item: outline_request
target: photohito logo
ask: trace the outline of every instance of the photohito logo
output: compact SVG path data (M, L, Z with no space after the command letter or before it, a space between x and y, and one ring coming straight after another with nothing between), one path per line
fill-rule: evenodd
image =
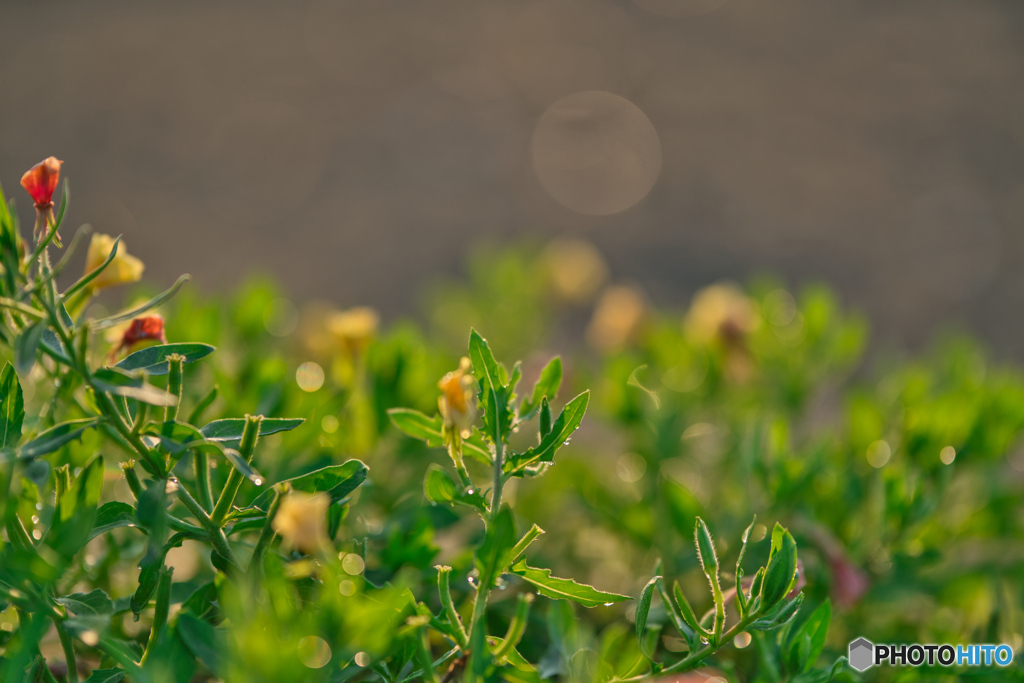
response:
M1013 649L1007 645L976 644L972 645L926 644L892 645L874 644L862 637L849 643L848 658L850 666L860 673L875 665L904 666L938 665L945 666L1007 666L1013 661Z

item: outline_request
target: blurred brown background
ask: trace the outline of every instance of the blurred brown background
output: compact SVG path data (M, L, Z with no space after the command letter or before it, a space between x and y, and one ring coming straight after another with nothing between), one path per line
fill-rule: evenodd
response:
M792 284L823 279L871 316L881 338L913 345L948 323L973 328L1000 352L1024 357L1024 232L1024 87L1024 3L1012 1L831 2L770 0L519 0L512 2L348 0L145 3L109 0L49 2L2 0L0 4L0 180L29 223L29 203L16 185L24 169L50 153L64 159L75 197L69 220L124 237L159 285L188 270L206 287L227 287L252 269L274 274L296 298L322 296L343 305L370 303L389 316L414 310L424 284L443 272L457 272L471 245L568 234L591 239L608 256L615 276L641 283L659 303L683 307L697 285L773 271Z

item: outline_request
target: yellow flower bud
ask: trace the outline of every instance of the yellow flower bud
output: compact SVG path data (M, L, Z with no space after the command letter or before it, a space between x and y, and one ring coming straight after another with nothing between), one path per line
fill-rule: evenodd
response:
M351 354L355 355L361 353L369 344L376 335L379 325L379 315L375 310L369 307L355 307L344 311L336 312L327 319L327 329L341 347Z
M314 554L328 542L326 522L326 515L331 500L326 493L311 494L293 491L282 499L277 513L272 522L272 529L282 537L285 544L308 554Z
M137 282L141 279L144 268L143 262L137 258L127 253L126 246L123 240L118 244L118 251L112 262L88 285L94 290L99 290L108 287ZM92 236L86 257L85 274L89 274L102 265L109 255L115 241L110 235L96 233Z
M607 289L599 300L586 333L587 340L592 346L605 351L612 351L624 346L636 336L647 315L645 300L642 293L636 288L627 286L614 286Z
M471 365L469 358L463 357L457 370L446 374L437 384L443 393L438 400L440 412L446 427L450 429L457 429L463 438L468 438L472 432L472 428L477 416L477 397L474 388L474 380L470 373Z
M741 345L746 336L756 329L760 322L758 307L756 302L742 292L736 285L726 283L709 286L696 292L684 322L685 329L691 338L698 342L706 344L718 342L731 346Z

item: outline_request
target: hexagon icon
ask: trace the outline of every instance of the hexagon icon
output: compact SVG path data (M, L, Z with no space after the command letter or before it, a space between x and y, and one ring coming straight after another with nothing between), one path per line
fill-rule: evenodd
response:
M861 637L849 644L849 649L848 658L850 666L861 673L873 665L873 644L865 638Z

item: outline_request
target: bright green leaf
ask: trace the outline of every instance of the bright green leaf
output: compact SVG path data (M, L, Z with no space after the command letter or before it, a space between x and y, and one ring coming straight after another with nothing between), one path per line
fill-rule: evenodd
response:
M164 375L169 372L169 366L168 357L174 354L183 356L186 363L191 363L208 355L214 351L215 347L207 344L199 343L175 343L149 347L131 354L116 364L116 367L127 371L144 370L147 374L155 376Z
M554 600L569 600L580 604L586 607L593 607L631 600L631 597L607 592L600 591L591 586L578 583L571 579L556 578L550 576L551 569L540 569L527 566L525 561L519 561L509 570L537 588L539 593Z

